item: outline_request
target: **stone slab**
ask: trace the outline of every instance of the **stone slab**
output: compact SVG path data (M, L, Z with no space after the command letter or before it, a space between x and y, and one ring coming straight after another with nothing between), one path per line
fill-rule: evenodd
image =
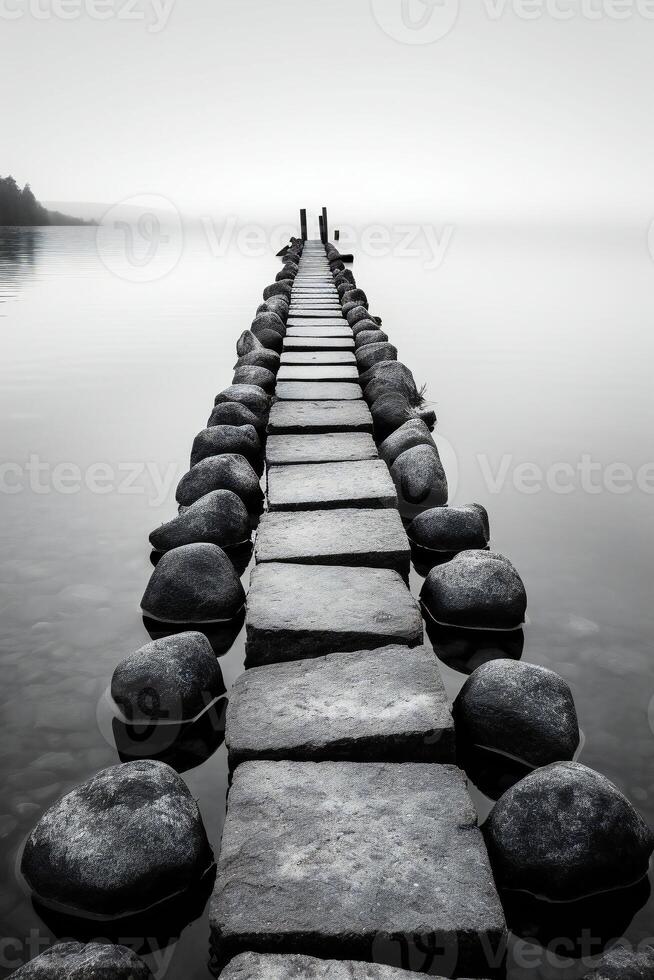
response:
M334 350L336 349L354 351L354 340L352 336L345 335L341 336L287 336L284 339L283 349L292 351L303 350Z
M283 350L281 357L281 366L299 364L305 365L318 364L324 365L341 364L356 365L356 359L352 352L336 350L332 351L289 351Z
M313 659L264 666L245 671L237 679L231 690L227 714L225 739L231 768L253 759L384 761L455 762L455 735L452 715L434 652L423 646L415 648L393 645L370 651L335 653Z
M266 462L268 466L290 464L373 459L379 458L377 448L370 434L362 432L329 432L320 434L269 435L266 446Z
M277 382L290 381L343 381L354 382L358 381L359 375L356 364L352 365L292 365L282 364L277 375Z
M270 412L267 428L269 434L343 431L373 432L372 416L364 400L341 401L333 400L325 401L283 401L274 403Z
M225 960L242 951L294 952L393 963L403 947L408 962L426 963L430 948L434 952L428 972L452 976L488 976L488 960L506 938L506 925L476 815L462 772L454 766L431 763L253 761L242 764L234 773L210 913L212 947Z
M233 959L220 976L220 980L413 980L424 979L424 975L389 966L369 963L320 959L299 954L271 954L243 953ZM398 960L401 955L398 942Z
M269 512L263 515L257 530L255 554L256 563L271 561L302 563L348 565L391 568L408 577L410 561L410 548L399 513L395 508L370 509L358 508L341 508L319 511Z
M272 467L268 470L268 502L270 510L318 510L342 507L397 507L397 499L395 487L385 463L380 460L313 464L300 464Z
M275 397L282 400L353 400L362 399L362 390L359 384L355 383L321 381L317 382L289 381L279 381L275 389Z
M270 562L257 564L252 572L246 612L246 663L250 666L319 656L326 653L379 647L394 643L416 646L422 642L423 631L420 607L399 574L393 570L367 567L306 565Z
M343 324L350 329L349 325L340 312L340 308L327 309L311 308L300 308L294 306L289 309L289 317L287 322L287 326L309 326L314 325L305 323L306 320L321 321L320 326L342 326Z
M353 338L352 331L347 322L342 319L338 320L334 317L332 322L326 322L314 321L303 323L297 321L288 325L287 330L286 337L340 337Z
M323 301L312 299L303 300L295 298L292 302L289 311L289 316L293 318L298 317L312 317L310 318L329 316L342 317L342 309L340 305L330 300Z

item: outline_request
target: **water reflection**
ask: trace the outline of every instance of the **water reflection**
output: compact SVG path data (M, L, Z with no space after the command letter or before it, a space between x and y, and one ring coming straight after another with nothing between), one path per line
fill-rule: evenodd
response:
M533 771L533 767L519 761L481 747L458 743L457 748L457 764L464 770L471 781L483 794L491 800L496 800L514 785Z
M424 621L427 634L439 659L461 673L470 674L482 664L495 659L504 659L521 660L524 648L524 633L522 629L508 631L494 630L477 630L446 626L434 622L429 615L424 615Z
M33 275L43 238L43 230L38 228L0 228L0 302L4 302L8 295L12 295Z
M235 618L225 622L204 624L200 623L165 623L143 615L143 624L152 640L188 631L200 631L207 637L217 657L228 653L242 629L245 619L246 608L244 605Z
M118 718L112 720L112 730L120 760L125 761L147 758L165 762L181 773L199 767L212 756L224 741L227 698L220 698L198 719L193 722L163 725L154 723L137 725L130 725Z

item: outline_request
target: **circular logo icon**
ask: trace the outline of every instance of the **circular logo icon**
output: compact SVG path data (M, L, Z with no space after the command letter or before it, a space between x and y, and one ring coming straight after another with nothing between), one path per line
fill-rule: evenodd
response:
M156 195L139 195L122 201L114 205L104 214L96 233L96 248L101 261L111 273L126 281L142 283L155 281L163 278L172 272L179 262L183 251L183 228L180 214L174 205L166 198Z
M382 30L390 37L403 44L419 45L430 44L446 36L455 25L459 10L459 0L371 0L372 13Z

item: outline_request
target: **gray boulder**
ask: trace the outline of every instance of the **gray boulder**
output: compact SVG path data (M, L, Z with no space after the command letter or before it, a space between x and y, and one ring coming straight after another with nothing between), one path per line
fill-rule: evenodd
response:
M507 755L534 767L572 759L579 744L579 729L573 697L568 684L556 673L538 665L504 659L490 661L477 668L467 680L453 704L458 739L472 746L477 746Z
M284 280L280 281L277 281L264 288L263 295L263 299L267 300L271 297L277 295L286 296L290 300L293 285L291 280Z
M66 942L57 944L31 960L27 964L11 974L12 980L152 980L152 975L146 964L130 949L121 945L90 943L86 945L78 942Z
M264 349L262 344L258 338L249 330L243 331L238 340L236 346L237 355L241 357L253 352Z
M421 393L417 388L412 372L402 363L396 360L388 360L377 363L360 377L360 382L364 389L364 397L370 406L381 395L392 391L404 395L412 406L416 407L422 404L423 398Z
M633 949L623 946L616 946L602 956L598 963L584 976L583 980L652 980L654 976L654 947L650 946Z
M267 418L271 401L270 397L258 386L246 384L230 385L215 396L214 404L217 405L226 402L238 402L243 404L259 417L263 419Z
M437 416L434 409L423 406L419 406L414 409L415 415L419 418L426 424L431 432L434 428L437 420Z
M261 328L257 330L257 338L263 347L274 351L281 355L283 347L283 337L278 331L265 328Z
M346 314L348 322L352 328L358 323L363 320L370 320L370 314L366 308L357 304L349 310Z
M277 273L276 278L275 276L276 281L289 280L294 280L297 274L297 266L293 263L288 263Z
M405 395L397 392L387 392L376 399L370 408L373 419L375 435L378 442L385 440L390 434L399 428L414 416L414 411Z
M368 308L368 302L366 294L363 290L356 288L350 288L341 296L343 304L352 303Z
M194 438L189 465L193 466L201 460L207 457L228 453L234 453L242 455L252 464L255 469L260 465L261 455L261 445L255 428L251 425L236 426L219 424L212 426L203 430Z
M170 623L207 623L228 621L237 615L246 601L243 587L229 558L219 546L207 543L193 543L165 552L155 567L145 591L141 604L142 612L152 619Z
M103 917L122 916L146 910L155 904L185 891L213 865L213 857L197 805L182 778L166 764L150 760L138 760L103 770L62 798L44 814L27 840L20 868L33 891L43 901L82 915Z
M277 314L285 325L289 312L289 302L285 296L273 296L259 305L256 311L257 315L262 313L273 312Z
M485 508L478 504L472 504L459 507L437 507L424 511L415 518L407 529L407 535L413 543L423 548L438 552L458 552L470 549L484 549L488 545L490 536L488 518ZM402 431L403 427L382 444L381 450L396 435Z
M436 451L436 445L426 425L420 419L412 418L405 422L385 439L381 443L379 447L379 453L390 468L399 455L407 450L416 446L428 446Z
M444 625L484 629L516 629L523 624L526 612L527 598L523 583L518 573L510 561L502 555L482 550L467 550L461 552L449 561L430 570L423 585L420 597L427 611L435 621Z
M414 508L419 505L423 508L446 504L448 497L448 485L441 461L435 446L417 445L402 452L396 457L390 469L398 494L401 512L408 513L402 504L409 505Z
M495 805L485 825L486 838L496 880L505 888L522 890L555 901L569 901L633 884L646 874L654 843L651 831L623 794L604 776L578 763L558 762L534 771L507 791Z
M232 381L233 384L248 384L255 385L263 389L267 393L271 395L274 391L276 382L275 374L271 371L265 368L248 365L239 365L236 369Z
M215 490L231 490L242 500L250 514L260 513L263 501L263 492L257 475L248 461L240 454L228 453L204 458L189 470L181 479L176 490L176 500L182 506L188 507L201 498Z
M262 367L270 371L276 375L280 365L280 356L277 352L262 346L261 348L239 357L237 362L234 366L234 370L242 366L251 366Z
M196 719L218 698L226 693L221 670L208 638L201 632L188 631L167 636L148 643L121 661L114 670L111 685L111 695L128 722L186 722Z
M354 275L351 270L348 270L343 266L338 273L334 278L337 283L342 282L351 284L352 286L355 285L355 279Z
M256 429L258 434L262 435L265 431L266 425L266 418L258 415L253 412L245 405L239 402L222 402L214 406L207 423L207 427L218 425L229 425L236 426L251 425Z
M257 314L252 322L250 329L255 336L262 330L267 329L273 330L284 336L286 328L284 323L280 317L276 312L269 311Z
M359 371L364 372L370 368L379 361L397 359L397 349L391 344L387 342L371 342L364 345L355 346L355 355Z
M218 545L222 548L230 547L245 543L251 536L249 513L244 503L232 490L218 489L210 492L187 507L184 512L152 531L149 537L150 543L155 550L163 552L188 544L206 542Z

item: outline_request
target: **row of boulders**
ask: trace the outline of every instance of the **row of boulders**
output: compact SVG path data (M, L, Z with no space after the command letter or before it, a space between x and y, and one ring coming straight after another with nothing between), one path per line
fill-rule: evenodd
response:
M503 888L522 890L553 900L574 900L592 894L630 885L646 874L654 843L651 832L622 793L602 775L572 761L580 744L580 733L572 692L563 678L547 668L508 659L493 659L474 670L453 705L461 765L465 765L467 753L480 750L516 766L517 781L499 798L484 828L496 879ZM381 319L369 315L366 295L354 287L353 276L332 270L355 341L355 354L364 396L371 408L379 452L393 475L403 516L413 515L406 532L418 555L433 559L420 595L424 610L433 621L446 627L483 631L517 631L525 621L527 597L520 575L507 557L489 550L490 530L487 511L479 504L447 507L447 482L431 432L436 418L425 418L420 392L409 369L398 361L398 351L381 328Z

